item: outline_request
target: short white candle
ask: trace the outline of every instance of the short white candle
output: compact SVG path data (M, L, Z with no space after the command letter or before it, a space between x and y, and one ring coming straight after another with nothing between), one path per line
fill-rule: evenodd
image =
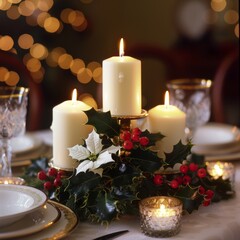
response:
M165 136L162 140L157 143L157 147L159 148L159 151L167 152L171 152L173 149L173 145L177 144L180 140L185 141L185 130L186 118L186 114L176 107L172 105L169 105L169 95L168 90L165 95L165 104L163 105L159 105L149 110L148 115L148 129L151 133L155 133L159 132Z
M137 115L141 114L141 61L137 59L128 56L124 56L123 40L121 38L120 47L120 51L119 56L115 56L107 59L103 61L103 99L103 112L110 111L112 115Z
M86 139L88 135L92 130L92 126L88 125L85 125L87 121L87 116L83 111L91 109L89 108L91 107L81 101L77 101L77 97L76 90L74 90L72 99L64 102L58 105L53 108L53 120L51 128L53 132L53 162L54 166L61 168L66 168L68 169L75 168L77 165L76 161L69 156L69 152L67 148L72 147L77 144L83 144L83 139Z

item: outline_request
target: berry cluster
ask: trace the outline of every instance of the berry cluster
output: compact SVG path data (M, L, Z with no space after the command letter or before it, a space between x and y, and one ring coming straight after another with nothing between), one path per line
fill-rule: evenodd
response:
M142 136L142 131L138 128L134 128L130 131L126 131L128 130L123 131L120 135L120 140L122 141L122 145L125 150L129 151L133 149L134 148L139 146L144 147L148 146L149 142L149 141L148 137L144 136Z
M37 176L39 180L44 181L44 182L43 186L46 191L49 191L53 189L54 188L60 187L62 184L61 178L63 174L63 172L58 170L54 168L49 168L47 172L43 171L43 170L39 172Z
M170 180L170 181L165 179L163 175L159 174L156 174L153 179L154 184L159 186L165 183L165 182L173 189L178 189L182 184L182 186L191 185L196 186L196 183L198 183L197 187L198 189L198 193L204 196L203 206L208 206L211 202L212 199L214 195L214 193L211 189L206 190L201 184L201 179L205 178L207 176L207 172L205 168L199 168L198 164L193 163L189 163L191 164L185 164L181 165L180 170L181 174L177 176Z

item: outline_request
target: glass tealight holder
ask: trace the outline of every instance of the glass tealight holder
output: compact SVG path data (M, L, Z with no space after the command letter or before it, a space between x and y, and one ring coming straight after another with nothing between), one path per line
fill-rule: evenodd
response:
M23 178L17 177L0 177L0 184L10 184L19 185L23 185L25 184L25 180Z
M153 237L170 237L175 235L179 232L181 227L182 211L182 206L183 208L182 202L178 199L173 197L163 196L156 196L152 197L146 198L140 201L139 205L140 215L140 224L142 232L146 235Z
M235 178L235 170L234 165L230 162L223 162L215 161L213 162L208 162L206 163L207 167L207 170L209 174L214 178L212 179L217 179L221 177L222 177L223 181L224 180L230 179L229 180L233 188L234 184Z

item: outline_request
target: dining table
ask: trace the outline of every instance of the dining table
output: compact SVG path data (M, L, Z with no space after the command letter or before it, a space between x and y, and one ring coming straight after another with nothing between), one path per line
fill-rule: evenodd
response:
M230 199L212 203L208 207L201 206L198 210L194 211L191 214L187 213L183 213L181 228L180 232L176 235L170 238L166 238L164 239L185 240L191 239L198 240L240 240L240 156L231 161L235 167L235 179L234 184L235 196ZM77 225L71 233L65 237L65 239L76 240L82 239L85 240L92 240L98 237L111 233L123 230L128 230L128 232L113 239L126 240L131 240L135 239L139 240L154 239L153 237L150 237L141 232L139 216L125 215L107 225L79 221ZM37 150L28 153L28 155L24 157L22 155L21 163L27 166L32 158L36 157L36 154L49 157L51 156L52 142L52 133L50 129L28 133L33 137L39 140L39 144L38 148L42 150L37 153ZM15 175L19 175L19 172L22 168L21 164L13 164L13 171Z

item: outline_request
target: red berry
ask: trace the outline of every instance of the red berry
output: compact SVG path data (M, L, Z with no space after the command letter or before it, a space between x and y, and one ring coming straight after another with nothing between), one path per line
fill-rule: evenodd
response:
M184 179L180 176L176 177L175 180L180 184L178 185L182 184L183 180Z
M45 180L47 177L46 173L42 170L43 171L38 172L38 175L37 176L39 180Z
M190 163L189 166L189 170L193 172L197 171L198 167L198 165L194 163Z
M154 180L154 184L158 185L162 185L163 181L163 176L159 174L156 174L154 177L153 182Z
M200 168L199 170L198 168L197 174L199 178L203 178L206 177L206 169L202 168Z
M171 187L175 189L178 188L179 184L177 180L172 180L170 184Z
M48 181L44 183L44 189L48 191L51 190L51 189L53 186L51 182L49 181Z
M143 146L147 146L149 142L149 139L146 137L141 137L139 140L140 144Z
M131 150L133 147L133 143L131 141L127 140L125 141L124 141L123 145L124 149L129 150Z
M123 131L120 135L120 138L124 141L132 139L131 138L131 133L128 131Z
M185 174L188 172L188 166L186 165L181 165L180 167L180 171Z
M56 176L58 172L57 169L53 168L49 168L48 173L49 176L51 176L55 177Z
M205 188L201 186L200 186L198 190L199 192L199 194L203 195L205 192Z
M205 206L209 206L211 202L211 200L207 199L203 201L202 205Z
M58 187L62 185L62 182L60 178L56 178L54 181L54 183L53 183L55 187Z
M191 181L191 177L189 175L185 175L184 177L183 175L183 184L186 185L190 183Z
M64 172L65 171L61 170L59 171L58 172L56 178L60 178L61 180L61 178L64 174Z
M132 134L136 134L139 135L143 132L138 128L133 128L132 130Z
M133 140L131 141L138 142L139 142L140 138L140 135L138 134L132 134L131 139Z
M215 193L211 190L207 190L205 193L207 199L209 199L209 200L213 198L214 194Z

